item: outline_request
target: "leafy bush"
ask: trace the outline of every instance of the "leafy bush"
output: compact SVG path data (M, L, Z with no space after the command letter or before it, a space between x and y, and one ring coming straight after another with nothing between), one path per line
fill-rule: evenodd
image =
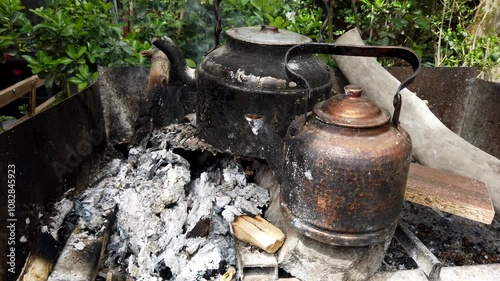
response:
M31 30L30 22L22 11L24 8L21 4L21 0L2 0L0 3L0 52L2 55L0 58L0 62L5 62L6 56L18 56L22 46L22 38L26 36Z
M215 20L213 10L213 0L123 0L119 1L89 0L46 0L45 6L32 11L43 20L32 28L26 18L19 0L3 0L0 4L0 50L3 56L23 54L33 72L47 79L47 86L56 85L64 87L68 81L84 88L97 79L96 66L124 66L144 64L146 60L139 55L140 51L151 47L149 42L154 36L169 35L184 52L191 66L200 61L205 53L215 46L214 33ZM485 69L500 65L499 38L494 35L478 38L466 28L473 23L479 1L459 0L453 1L419 0L378 0L336 1L330 0L331 12L327 42L334 42L337 36L354 27L359 27L369 45L398 45L412 48L422 57L424 64L440 66L472 66ZM221 0L222 29L244 26L270 25L294 31L315 39L323 22L324 14L320 0ZM384 60L384 65L397 65L400 61ZM121 10L113 6L112 2L121 3Z
M43 20L33 28L33 39L27 42L27 46L36 51L36 55L24 55L32 72L46 79L46 86L51 88L54 84L65 89L66 82L71 82L78 85L79 89L83 89L96 80L98 76L97 71L97 65L110 66L124 66L140 64L144 61L137 50L132 47L143 48L140 44L133 39L125 40L122 36L122 29L113 17L113 5L100 0L86 0L82 1L66 0L48 0L45 6L31 11Z

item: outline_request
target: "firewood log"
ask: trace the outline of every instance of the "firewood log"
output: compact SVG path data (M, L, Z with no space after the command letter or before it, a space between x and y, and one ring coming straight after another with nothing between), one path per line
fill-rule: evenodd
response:
M258 215L254 217L248 216L238 216L232 224L234 235L238 240L249 243L271 254L275 253L283 244L285 240L285 234L279 229Z

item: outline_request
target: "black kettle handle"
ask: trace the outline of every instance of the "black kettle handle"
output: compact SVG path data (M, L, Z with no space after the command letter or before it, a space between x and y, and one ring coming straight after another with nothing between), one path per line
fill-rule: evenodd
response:
M290 67L288 63L291 59L299 55L319 53L324 54L348 56L377 57L391 57L403 59L410 64L413 69L413 74L401 83L397 89L393 102L394 107L394 111L392 119L392 123L397 127L399 123L399 117L401 109L401 96L400 91L411 84L421 69L421 60L411 49L403 47L383 46L369 46L347 45L340 45L328 43L303 43L305 44L296 45L290 48L287 52L285 58L285 70L288 78L297 83L306 89L306 111L307 113L308 99L310 98L311 88L307 80Z

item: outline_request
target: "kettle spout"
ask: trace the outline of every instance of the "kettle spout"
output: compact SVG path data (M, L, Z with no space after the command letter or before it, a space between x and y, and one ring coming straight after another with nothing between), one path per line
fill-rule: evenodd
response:
M171 38L164 36L159 39L153 40L153 45L156 47L166 55L170 61L172 74L176 75L185 86L189 89L194 91L196 88L196 80L195 69L188 67L184 56L182 52L178 46L177 47Z
M249 125L253 133L257 138L262 145L264 150L264 155L269 165L280 183L282 182L282 177L284 164L283 145L283 139L279 135L277 131L274 127L270 118L265 117L261 115L251 114L245 114L245 118Z

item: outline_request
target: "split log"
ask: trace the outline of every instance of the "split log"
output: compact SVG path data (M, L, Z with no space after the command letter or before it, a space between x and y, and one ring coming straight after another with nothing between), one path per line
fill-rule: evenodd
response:
M405 195L405 199L409 201L443 211L469 219L487 224L491 224L494 218L495 212L486 185L482 182L458 175L416 164L411 164L407 184Z
M267 252L273 254L282 246L285 240L285 234L279 229L258 215L254 217L248 216L238 216L232 223L234 235L238 240L254 245Z
M36 244L33 248L19 277L17 280L20 281L46 281L50 274L59 253L57 245L57 241L53 237L53 236L47 233L40 233Z
M233 281L235 277L236 273L236 269L232 266L230 266L226 272L219 278L219 281Z
M500 211L500 160L475 147L451 131L430 111L425 102L407 89L401 91L403 101L400 119L401 125L411 136L413 144L413 157L419 163L430 167L440 169L479 180L486 183L492 198L495 210ZM334 56L336 63L350 83L364 88L364 93L382 107L393 112L393 97L400 82L386 71L374 58ZM337 39L336 44L362 45L364 44L357 30L351 30Z

